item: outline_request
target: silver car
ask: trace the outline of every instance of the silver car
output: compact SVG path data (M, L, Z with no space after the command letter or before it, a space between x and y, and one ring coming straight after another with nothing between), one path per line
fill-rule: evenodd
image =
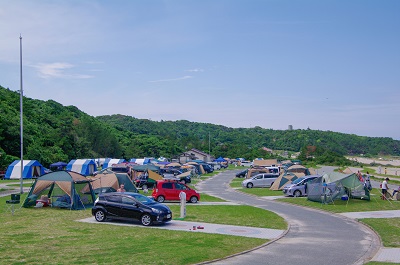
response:
M283 189L283 191L284 195L298 197L307 195L307 183L313 180L318 177L321 177L318 175L308 175L310 176L306 176L298 178L289 184L285 185Z
M246 188L261 187L268 187L272 186L274 182L279 176L280 175L268 173L260 173L250 178L245 180L242 182L242 186Z

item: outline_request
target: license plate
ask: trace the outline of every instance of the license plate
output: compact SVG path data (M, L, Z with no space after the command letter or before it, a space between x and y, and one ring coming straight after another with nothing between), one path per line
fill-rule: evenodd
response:
M171 218L171 214L167 214L167 218Z

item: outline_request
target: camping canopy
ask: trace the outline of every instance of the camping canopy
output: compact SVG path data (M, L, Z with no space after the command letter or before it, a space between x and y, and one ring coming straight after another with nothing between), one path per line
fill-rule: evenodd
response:
M23 160L23 173L22 178L25 179L29 179L33 178L38 177L44 174L44 167L36 160ZM21 160L15 160L14 162L9 165L5 174L4 179L20 179L21 177Z
M59 162L54 163L50 165L50 169L61 170L65 170L65 169L68 164L64 162L59 161Z
M354 198L361 199L370 200L369 190L365 187L364 183L360 181L355 173L349 174L344 174L336 172L332 172L324 175L307 184L308 186L308 192L307 196L308 200L325 203L333 201L341 198L341 196L346 195L350 198Z
M124 184L124 187L126 191L131 192L135 192L137 193L138 191L131 181L127 174L125 173L113 173L115 172L105 170L101 173L100 173L93 177L91 177L87 178L91 180L92 188L93 189L95 194L111 192L113 192L117 191L117 190L121 184Z
M81 174L85 176L87 176L91 175L96 171L97 167L97 166L94 160L92 159L79 159L75 160L71 160L68 164L66 168L66 170L71 171L73 171Z
M305 175L310 175L310 170L309 172L308 168L307 168L302 165L294 164L290 166L285 170L296 173L303 173Z
M46 174L36 179L32 186L23 206L27 207L35 205L37 199L44 195L50 198L52 207L68 208L73 210L82 209L88 207L92 207L95 199L95 195L90 182L86 177L78 173L69 171L58 171Z
M215 162L227 162L224 158L220 157L218 157L218 158L213 161Z

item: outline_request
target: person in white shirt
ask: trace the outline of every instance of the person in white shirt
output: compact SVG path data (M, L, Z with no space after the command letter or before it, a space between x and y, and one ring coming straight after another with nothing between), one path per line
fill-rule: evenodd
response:
M385 178L383 182L382 183L381 187L382 191L382 199L385 199L383 200L387 199L387 198L386 194L387 196L388 184L389 178Z

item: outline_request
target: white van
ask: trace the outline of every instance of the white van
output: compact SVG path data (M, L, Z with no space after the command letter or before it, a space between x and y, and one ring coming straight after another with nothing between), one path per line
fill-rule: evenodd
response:
M271 187L276 179L279 177L279 174L264 173L260 173L250 178L245 180L242 182L242 186L246 188L261 187Z

